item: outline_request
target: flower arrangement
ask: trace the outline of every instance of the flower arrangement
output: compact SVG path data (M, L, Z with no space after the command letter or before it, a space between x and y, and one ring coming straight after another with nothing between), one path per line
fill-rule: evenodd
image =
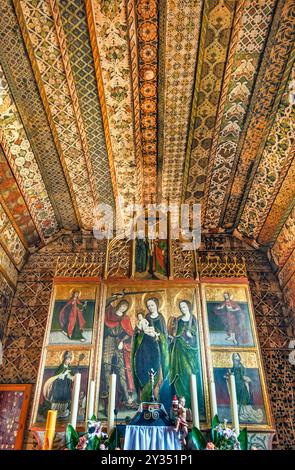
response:
M101 422L97 420L95 416L91 416L93 417L87 423L87 428L86 432L77 432L70 423L68 424L66 430L66 445L68 450L105 450L118 449L117 442L117 437L115 432L111 433L110 439L107 433L102 432L102 427Z
M212 422L211 439L208 443L205 437L199 429L194 427L191 434L192 439L193 443L197 450L248 450L248 436L246 427L243 429L237 437L237 435L234 430L233 430L227 426L227 422L225 419L223 425L219 420L216 414Z

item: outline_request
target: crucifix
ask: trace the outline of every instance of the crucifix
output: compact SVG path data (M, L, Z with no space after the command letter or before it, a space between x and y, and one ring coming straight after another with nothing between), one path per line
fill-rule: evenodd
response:
M148 374L149 374L151 385L151 402L155 402L156 401L154 393L154 387L155 377L157 373L153 368L151 368Z

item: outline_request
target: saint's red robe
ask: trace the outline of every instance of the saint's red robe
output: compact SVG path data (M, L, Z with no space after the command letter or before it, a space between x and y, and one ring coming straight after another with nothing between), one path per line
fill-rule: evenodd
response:
M85 324L85 320L83 316L82 310L77 306L83 305L79 299L71 298L67 303L60 312L60 323L63 329L64 329L68 319L67 331L68 335L71 338L75 325L76 321L78 321L79 329L82 330Z
M131 346L133 331L130 319L127 315L121 317L117 315L115 310L111 305L106 309L105 316L105 323L107 327L112 328L120 326L128 336L128 340L123 340L123 353L126 371L126 376L128 389L130 392L134 392L135 388L131 371Z

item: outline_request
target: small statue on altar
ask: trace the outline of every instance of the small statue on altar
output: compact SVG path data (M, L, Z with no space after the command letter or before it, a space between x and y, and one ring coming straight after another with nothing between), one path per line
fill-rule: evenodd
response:
M151 368L148 374L149 374L151 385L151 397L150 401L153 402L157 401L156 400L154 393L155 379L156 374L157 376L157 371L153 371L155 370L152 368Z
M186 443L186 438L188 434L187 412L187 410L185 407L185 398L180 396L179 401L177 407L177 417L175 429L177 433L180 433L183 444L184 446Z
M178 417L178 407L179 401L176 395L174 395L172 399L171 407L170 412L170 418L172 422L176 425L176 424Z

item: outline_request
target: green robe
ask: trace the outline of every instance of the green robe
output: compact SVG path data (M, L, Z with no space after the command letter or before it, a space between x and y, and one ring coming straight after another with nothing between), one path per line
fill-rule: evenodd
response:
M193 316L190 326L190 321L184 322L180 316L177 322L177 329L176 334L172 343L170 365L171 363L170 378L171 387L173 386L178 397L184 396L186 401L186 405L189 409L191 407L190 380L190 375L194 373L197 377L198 392L200 391L201 385L201 373L200 357L197 322ZM186 335L189 330L192 335L192 339Z
M234 366L231 370L235 377L236 386L237 400L239 406L244 405L249 405L253 403L251 389L251 384L247 388L244 378L245 375L246 377L246 371L245 367L241 364L237 365L239 366Z
M166 388L166 383L169 387L169 352L166 323L163 316L160 312L154 320L149 313L145 317L148 321L150 326L154 327L156 332L160 334L158 340L142 332L136 332L134 336L132 350L132 369L135 386L140 391L141 401L149 401L151 392L149 372L152 367L156 373L155 381L155 385L157 384L161 375L162 382L160 388L160 393L159 400L163 397L164 391Z

